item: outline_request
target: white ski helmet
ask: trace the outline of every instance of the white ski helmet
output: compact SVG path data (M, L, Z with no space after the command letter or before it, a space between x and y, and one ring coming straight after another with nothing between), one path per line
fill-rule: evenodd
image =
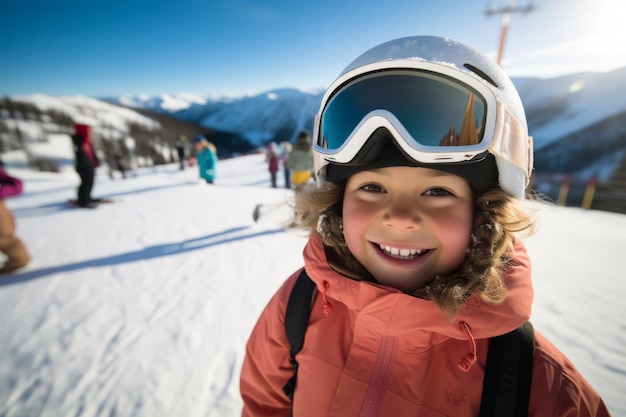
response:
M393 40L374 47L354 60L327 89L315 120L313 143L318 181L341 182L358 171L389 166L418 166L442 170L463 176L477 192L498 186L517 198L523 198L531 174L533 160L532 139L528 134L524 108L514 85L502 69L486 55L466 45L446 38L431 36L415 36Z

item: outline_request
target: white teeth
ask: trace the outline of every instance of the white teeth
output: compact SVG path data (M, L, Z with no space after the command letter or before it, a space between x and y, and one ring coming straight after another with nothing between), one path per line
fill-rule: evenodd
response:
M411 259L423 254L426 250L408 249L400 249L380 244L379 246L382 251L393 257L404 259Z

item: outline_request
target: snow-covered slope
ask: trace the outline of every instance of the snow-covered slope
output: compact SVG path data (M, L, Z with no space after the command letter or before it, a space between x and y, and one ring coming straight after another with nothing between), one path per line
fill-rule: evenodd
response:
M98 171L94 195L113 198L116 202L93 210L68 209L64 202L75 195L78 178L71 166L71 148L39 150L67 162L59 175L24 170L24 156L18 152L2 155L9 172L25 180L25 194L5 201L17 218L17 233L33 256L30 265L13 275L0 278L0 417L98 417L109 416L162 417L234 417L240 415L241 402L238 392L238 380L246 339L265 303L287 276L302 265L301 252L306 238L280 229L279 224L290 212L283 203L291 191L271 188L263 154L219 161L216 185L199 184L196 169L179 170L177 164L141 169L128 179L110 179L102 168ZM541 210L541 231L527 242L534 269L535 303L531 321L564 352L605 399L614 416L626 416L624 331L626 324L623 301L626 297L622 258L626 240L626 215L554 207ZM258 224L252 220L253 207L263 202L265 212Z
M156 129L159 123L131 109L124 108L90 97L82 96L53 97L42 94L34 94L36 95L18 96L11 97L12 100L29 102L43 110L52 110L67 114L77 123L83 123L95 126L106 126L124 132L129 132L129 124L134 123L141 124L149 128Z

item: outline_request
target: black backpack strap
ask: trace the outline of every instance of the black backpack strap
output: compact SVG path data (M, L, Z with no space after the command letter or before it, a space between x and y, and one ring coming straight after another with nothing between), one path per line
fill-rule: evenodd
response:
M295 369L292 378L284 385L283 390L293 403L293 395L297 378L298 364L295 358L297 354L302 348L312 305L312 297L316 288L315 284L308 276L303 268L293 288L286 308L285 319L285 331L290 344L290 360Z
M490 342L484 379L480 411L479 417L497 417L501 416L522 417L527 417L530 393L535 342L534 337L534 329L530 322L527 322L517 329L507 334L492 338Z

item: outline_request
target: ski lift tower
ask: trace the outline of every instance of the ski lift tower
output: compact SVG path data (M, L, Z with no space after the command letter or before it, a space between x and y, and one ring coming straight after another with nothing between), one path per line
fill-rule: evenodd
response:
M534 5L532 4L532 0L528 2L525 6L515 6L516 0L507 0L505 6L497 7L493 4L488 6L485 13L488 17L495 14L502 14L501 27L501 31L498 51L497 62L500 66L501 63L504 47L506 37L510 20L511 13L518 12L528 13L534 9Z

